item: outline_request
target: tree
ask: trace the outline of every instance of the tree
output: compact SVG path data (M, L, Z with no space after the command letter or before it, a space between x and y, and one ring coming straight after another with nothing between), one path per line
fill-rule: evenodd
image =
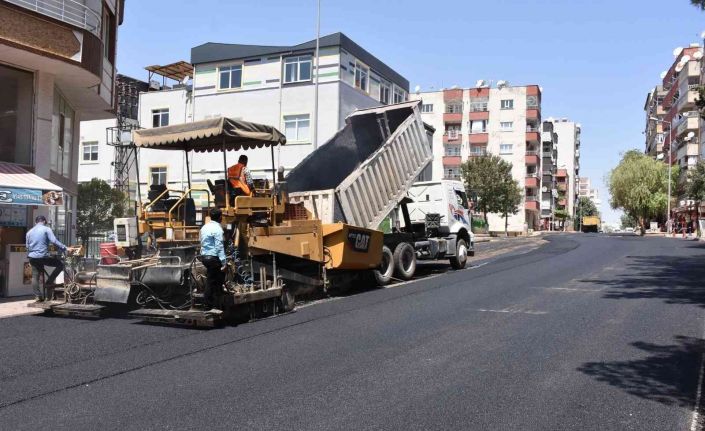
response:
M629 227L635 228L639 225L638 224L637 220L625 213L620 217L620 223L621 229L625 229Z
M511 164L507 162L500 157L492 155L488 155L470 159L461 165L461 172L468 194L477 197L477 203L476 207L478 211L482 212L484 219L486 225L487 223L487 214L502 212L503 209L500 204L499 197L501 187L507 178L511 179Z
M705 0L690 0L692 5L696 7L698 7L702 10L705 11Z
M497 197L499 209L505 220L505 236L508 235L508 214L517 214L522 198L522 191L518 184L519 183L510 176L501 182Z
M698 229L699 231L700 209L701 203L705 202L705 161L699 161L696 166L688 171L688 182L686 188L686 196L695 202L698 224Z
M667 191L668 187L668 167L665 163L655 160L636 150L630 150L624 154L618 166L609 173L607 180L611 196L610 205L615 209L620 208L628 215L638 221L642 235L646 232L645 224L649 219L665 212L668 199ZM674 165L671 180L673 184L677 184L679 168Z
M112 228L114 218L123 217L126 207L126 196L120 191L112 188L104 181L94 177L90 182L78 184L77 215L77 235L81 240L85 248L91 235L102 230L107 230Z
M590 198L582 196L584 197L579 197L575 210L575 216L578 224L582 224L582 218L585 216L599 216L599 212L593 201Z

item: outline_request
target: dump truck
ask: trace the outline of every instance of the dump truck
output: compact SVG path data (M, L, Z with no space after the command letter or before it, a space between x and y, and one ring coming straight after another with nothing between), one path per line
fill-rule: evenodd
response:
M420 207L410 195L414 182L432 159L431 143L434 129L422 122L419 101L393 105L359 110L348 116L348 126L303 160L287 177L287 186L291 203L300 203L316 217L327 223L346 222L372 229L378 229L383 221L389 220L390 231L384 235L381 267L373 273L378 284L385 285L394 279L409 280L415 275L417 259L431 259L448 258L455 269L463 268L473 248L473 242L466 199L458 206L458 198L466 195L461 183L454 184L458 193L447 183L423 186L433 188L442 195L439 200L445 203L412 220L409 210L409 204L418 210L413 215L421 215ZM387 140L381 147L376 144L380 139ZM375 119L377 124L368 125L369 119Z
M585 233L590 232L598 232L600 228L601 222L599 216L583 216L581 222L581 231Z

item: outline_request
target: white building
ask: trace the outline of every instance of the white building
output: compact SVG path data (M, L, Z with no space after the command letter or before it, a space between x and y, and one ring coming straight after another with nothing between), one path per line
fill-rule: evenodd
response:
M601 202L599 198L599 194L598 189L591 187L591 183L590 178L586 177L579 177L578 190L578 198L585 197L591 200L595 206L599 209Z
M193 48L191 54L194 73L189 85L177 85L141 93L139 99L139 126L145 128L188 122L219 116L236 118L277 127L288 136L286 145L275 149L275 163L289 171L314 149L314 126L318 131L317 144L322 145L344 126L345 118L355 109L407 101L409 81L340 32L320 38L320 67L315 67L315 40L292 46L269 46L209 43ZM165 183L180 188L186 184L185 154L171 151L145 150L140 152L140 180L143 194L150 184ZM205 180L224 177L222 154L199 153L190 159L193 185L205 187ZM272 172L270 149L247 150L250 169L255 177L269 178ZM319 82L318 125L314 124L315 79ZM238 154L228 154L228 166L236 162ZM102 169L108 169L109 160L101 161Z
M512 173L525 195L517 214L509 216L508 231L524 233L529 229L541 229L540 199L541 183L541 139L540 135L541 113L541 91L537 85L515 86L500 81L494 89L481 83L475 88L457 88L412 94L411 99L422 100L423 120L437 129L433 145L434 158L433 165L433 179L460 179L460 164L469 158L484 155L488 153L499 155L512 164ZM497 214L488 214L489 231L504 231L505 219Z
M560 178L565 178L565 183L562 187L559 182L559 206L564 207L571 220L575 214L575 205L577 201L578 191L579 166L581 135L581 125L565 118L557 119L548 118L548 121L553 123L553 131L557 134L558 142L557 167L561 176Z

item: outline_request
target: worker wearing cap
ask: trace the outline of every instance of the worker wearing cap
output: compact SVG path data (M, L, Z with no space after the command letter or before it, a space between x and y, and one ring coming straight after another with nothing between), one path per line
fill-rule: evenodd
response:
M54 271L50 274L49 278L45 281L45 285L53 285L59 274L63 271L64 267L63 263L59 258L51 256L48 249L50 244L53 244L62 251L66 251L67 248L56 238L51 229L46 224L46 218L41 215L36 217L35 222L35 226L26 233L26 247L30 264L32 269L32 285L35 297L39 302L44 300L44 294L39 285L40 276L44 271L44 266L54 267Z
M210 221L203 226L200 231L201 254L201 261L205 267L207 272L207 279L204 294L204 299L209 306L215 305L215 295L221 293L225 278L226 259L223 242L223 230L220 223L222 216L221 210L217 208L212 208L209 213Z
M239 155L238 163L228 168L227 174L229 183L231 187L231 195L236 196L251 196L254 189L254 183L250 171L247 167L248 159L247 155Z

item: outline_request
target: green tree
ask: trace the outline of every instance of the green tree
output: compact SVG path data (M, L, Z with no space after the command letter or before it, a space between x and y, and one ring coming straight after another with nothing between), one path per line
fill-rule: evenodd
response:
M121 217L125 214L126 206L126 198L124 194L118 190L111 188L109 184L102 180L95 178L89 182L78 184L77 215L76 226L77 234L85 247L91 235L102 230L107 230L112 228L114 218Z
M502 185L506 182L507 178L511 179L511 164L500 157L492 155L478 157L472 158L461 165L461 171L464 182L469 195L476 196L476 209L483 214L485 224L487 224L487 213L501 213L503 209L499 198Z
M508 235L508 214L516 214L519 210L519 204L521 203L523 195L521 188L519 186L517 181L513 179L510 174L509 178L504 178L500 185L497 196L499 211L503 216L505 220L505 236Z
M592 216L599 215L599 211L591 199L583 196L579 198L577 203L576 210L576 216L582 217L585 216Z
M685 193L689 200L694 200L698 219L700 219L700 207L701 203L705 202L705 161L699 161L696 166L688 171L688 181ZM699 222L698 224L698 231L699 229Z
M638 224L637 220L625 213L624 212L620 218L620 224L622 229L623 229L630 227L635 228L639 225Z
M698 7L702 10L705 11L705 0L690 0L691 4L696 7Z
M627 214L638 221L642 235L646 232L645 223L650 219L666 211L668 198L667 192L668 184L668 166L662 162L655 160L636 150L630 150L624 154L618 166L609 173L607 180L611 196L610 205L615 209L620 208ZM671 180L673 185L677 184L679 168L674 165Z

